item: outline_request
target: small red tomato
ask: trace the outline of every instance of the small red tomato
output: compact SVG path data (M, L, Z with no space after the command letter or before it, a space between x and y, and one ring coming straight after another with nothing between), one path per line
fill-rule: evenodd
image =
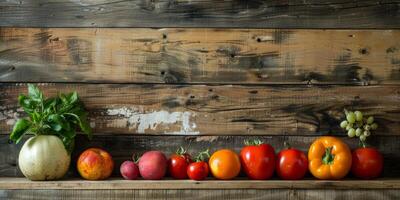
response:
M176 152L176 154L173 154L168 161L168 171L172 178L179 179L186 179L187 177L187 169L188 165L192 162L190 154L186 153L186 150L182 147L180 147Z
M187 174L186 171L189 164L189 162L183 155L179 155L175 154L171 156L171 157L168 161L168 169L170 176L176 179L185 179L187 178Z
M371 147L366 147L364 148L359 148L353 151L352 154L352 166L351 170L354 176L365 179L370 179L379 177L383 169L383 157L381 153L376 149Z
M207 162L201 161L198 162L190 163L187 169L187 175L188 175L190 179L195 180L199 180L197 181L203 180L208 176L209 172L209 168Z
M307 172L308 168L308 160L306 156L302 151L295 149L285 149L280 152L277 157L276 169L279 177L286 180L298 180L303 178Z
M250 179L263 180L271 178L273 174L275 166L275 154L274 150L272 146L268 144L262 144L262 142L258 140L246 142L246 146L241 150L240 155L241 164L243 168L243 170Z

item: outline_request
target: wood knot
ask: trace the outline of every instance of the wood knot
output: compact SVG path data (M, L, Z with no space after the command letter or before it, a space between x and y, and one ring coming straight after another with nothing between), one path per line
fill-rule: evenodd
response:
M363 55L368 55L369 54L369 50L367 48L363 48L359 50L359 53Z

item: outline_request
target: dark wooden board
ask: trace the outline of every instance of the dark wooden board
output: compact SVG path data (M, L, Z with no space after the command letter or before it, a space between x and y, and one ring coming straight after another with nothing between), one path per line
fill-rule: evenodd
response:
M359 109L367 115L374 115L381 127L373 133L379 135L400 135L400 87L396 85L375 86L243 86L221 85L217 86L195 85L158 85L146 84L142 85L122 84L39 84L47 96L55 95L59 92L66 92L77 91L80 95L91 115L91 123L96 133L125 134L176 135L324 135L329 133L342 136L345 132L339 128L339 122L344 119L343 109ZM22 116L22 109L17 106L17 95L28 92L26 84L2 83L0 87L1 94L0 103L0 134L8 134L17 118Z
M291 146L306 152L311 144L317 137L315 136L219 136L153 136L97 135L89 142L83 135L79 135L76 140L75 151L73 151L71 169L68 175L70 177L77 177L76 166L76 161L80 153L90 147L100 147L110 152L115 162L114 176L119 176L119 167L122 162L130 159L133 154L140 155L146 151L153 150L159 150L164 152L168 156L174 152L179 146L188 147L189 153L194 154L209 148L211 153L222 148L227 148L232 149L239 153L245 139L251 139L258 138L267 143L271 144L275 149L276 153L283 149L285 141L291 144ZM400 139L399 136L376 136L369 139L369 143L373 146L377 147L383 154L385 164L383 176L393 178L400 177L400 157L397 153ZM13 177L22 175L18 168L17 160L19 151L24 141L17 145L9 143L7 135L0 135L0 176L6 176ZM358 144L357 140L344 137L345 142L352 148L356 148Z
M0 28L0 82L59 82L136 83L193 83L254 84L354 84L360 85L373 84L400 84L400 30L311 30L277 29L153 29L146 28L118 29L108 28L104 29L92 28L81 29L71 28Z
M319 0L305 1L297 0L285 1L269 1L251 0L247 1L235 0L220 1L206 0L196 1L160 0L154 1L146 0L120 1L92 0L76 1L58 0L60 1L38 0L33 1L25 0L9 0L0 2L0 26L39 27L240 27L263 28L400 28L400 6L398 0L371 1L373 0L355 1L336 0L328 1Z
M358 180L354 179L336 180L314 180L310 179L293 181L291 180L250 180L243 178L237 178L233 180L216 180L210 178L202 181L166 179L160 180L145 180L141 179L133 180L125 180L121 177L115 178L109 178L105 180L92 181L84 180L80 178L68 178L60 180L50 181L30 181L25 178L5 177L0 177L0 190L18 190L25 189L46 190L50 189L55 190L139 190L178 189L190 189L194 190L203 189L210 189L214 190L221 189L304 189L331 189L346 190L369 189L400 189L400 179L384 178L369 180Z
M0 199L9 200L49 200L72 199L78 200L97 199L118 200L147 199L162 200L166 199L183 200L189 199L210 200L230 199L231 200L254 199L285 200L302 200L306 199L313 200L329 200L346 199L369 200L392 200L400 198L400 190L355 190L307 190L285 189L265 190L243 189L236 189L234 190L0 190Z

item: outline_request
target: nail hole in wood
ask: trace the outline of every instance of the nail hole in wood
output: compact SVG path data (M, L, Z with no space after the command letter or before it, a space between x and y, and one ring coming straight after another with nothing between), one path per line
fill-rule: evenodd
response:
M193 99L196 97L193 95L191 95L190 98Z
M368 50L369 49L363 48L359 50L359 53L364 55L369 53Z
M253 91L249 91L249 93L253 94L257 94L259 92L256 90L251 90Z
M261 42L261 38L257 38L257 42Z
M161 71L161 75L165 75L165 71Z
M167 35L166 34L162 34L163 39L166 39L167 37Z

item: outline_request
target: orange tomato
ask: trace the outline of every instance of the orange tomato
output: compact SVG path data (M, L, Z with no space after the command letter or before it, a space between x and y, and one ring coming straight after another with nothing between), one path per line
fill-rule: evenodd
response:
M97 148L90 148L86 150L79 156L77 163L77 167L78 171L83 178L90 180L99 180L108 178L111 174L113 170L114 164L111 155L107 152L101 149Z
M226 149L222 149L212 154L212 155L209 160L209 166L212 173L215 178L225 180L232 179L237 176L240 172L241 167L240 162L239 156L234 152L232 150Z
M349 171L351 167L352 161L352 157L351 152L348 146L343 141L338 138L329 136L325 136L317 139L313 142L309 149L308 155L309 163L309 170L316 178L325 180L330 179L340 179L346 176Z

